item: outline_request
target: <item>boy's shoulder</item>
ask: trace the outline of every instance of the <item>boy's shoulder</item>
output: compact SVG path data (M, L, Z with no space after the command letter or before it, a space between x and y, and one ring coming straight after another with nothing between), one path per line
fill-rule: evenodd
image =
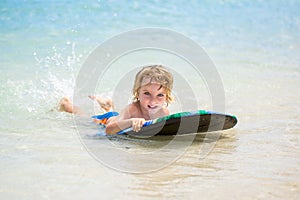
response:
M133 102L129 104L128 103L127 109L132 112L133 111L139 111L140 109L140 107L139 102Z
M121 112L124 118L131 118L136 117L141 114L140 113L139 103L137 102L133 102L129 104L124 108L123 112Z

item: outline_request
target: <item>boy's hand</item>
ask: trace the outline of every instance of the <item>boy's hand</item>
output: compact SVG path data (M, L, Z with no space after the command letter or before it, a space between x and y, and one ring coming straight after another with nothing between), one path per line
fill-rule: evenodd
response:
M133 131L137 132L141 130L141 128L146 121L144 118L133 118L131 119L132 121L132 127Z

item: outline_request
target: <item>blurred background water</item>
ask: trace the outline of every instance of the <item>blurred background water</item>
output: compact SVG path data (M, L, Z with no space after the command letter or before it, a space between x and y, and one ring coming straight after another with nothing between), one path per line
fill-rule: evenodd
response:
M90 0L86 1L54 1L0 1L0 8L0 97L0 175L1 179L0 196L4 199L58 199L135 198L141 199L158 198L186 199L203 198L218 199L222 198L261 199L267 198L278 199L285 198L298 199L300 192L300 152L300 115L299 91L300 79L300 2L296 0L252 1L219 0L211 1L161 1L157 0L143 1ZM240 122L236 128L222 132L213 149L204 159L200 159L199 147L210 142L199 135L180 159L163 169L156 172L137 175L121 173L106 167L91 157L78 138L72 115L51 110L55 107L62 96L72 96L76 78L83 63L90 53L100 44L118 33L142 27L159 27L177 31L196 41L207 53L213 61L222 79L225 93L226 111L238 116ZM126 149L142 150L150 145L163 145L164 139L150 140L126 140L112 139ZM92 140L95 145L107 145L107 139ZM202 101L200 109L209 109L208 102ZM117 156L111 153L112 159Z

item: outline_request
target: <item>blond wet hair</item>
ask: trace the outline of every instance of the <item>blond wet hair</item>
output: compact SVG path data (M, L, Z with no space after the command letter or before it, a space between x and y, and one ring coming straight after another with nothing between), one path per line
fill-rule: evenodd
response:
M161 65L149 65L151 66L146 66L141 69L136 75L134 84L132 92L133 92L133 99L134 101L138 101L139 91L140 88L145 85L153 83L157 83L161 85L166 91L166 103L168 104L172 102L173 100L171 93L173 86L173 75L169 72L167 68Z

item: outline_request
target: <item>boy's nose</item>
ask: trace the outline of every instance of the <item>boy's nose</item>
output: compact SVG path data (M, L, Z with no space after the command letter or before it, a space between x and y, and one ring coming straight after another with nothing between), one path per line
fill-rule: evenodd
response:
M155 105L156 103L155 99L153 98L151 98L149 103L151 104L149 105Z

